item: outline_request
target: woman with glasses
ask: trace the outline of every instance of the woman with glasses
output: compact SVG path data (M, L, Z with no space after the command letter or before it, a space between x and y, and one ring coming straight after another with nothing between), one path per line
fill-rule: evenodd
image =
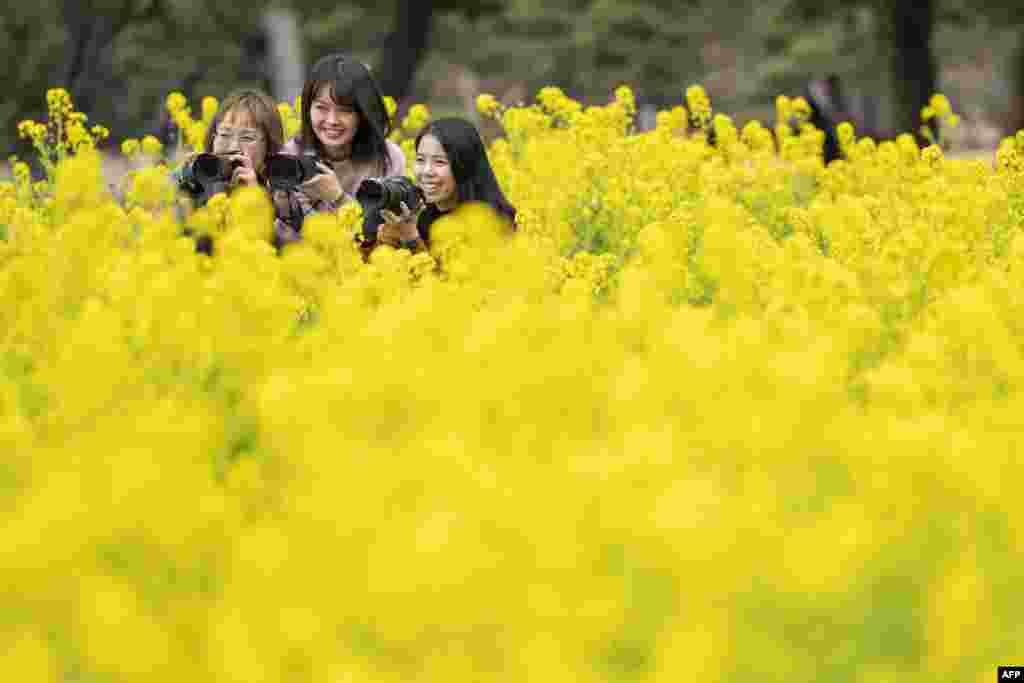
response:
M276 104L269 96L254 90L240 90L229 95L222 103L210 125L205 140L203 152L220 156L230 160L233 169L226 183L230 187L264 184L262 174L265 161L269 155L278 153L283 144L284 130ZM202 195L203 189L191 171L191 157L183 167L174 172L182 191L203 203L209 198Z
M224 159L231 169L223 183L225 192L240 186L262 187L269 193L275 209L273 243L278 247L298 239L303 213L294 192L271 191L265 173L266 158L281 151L284 141L284 128L275 102L270 96L255 90L238 90L227 96L212 120L205 139L204 152ZM197 208L209 200L209 189L198 182L192 163L192 158L172 174L180 190L192 198ZM208 236L200 236L197 249L208 253L213 250Z

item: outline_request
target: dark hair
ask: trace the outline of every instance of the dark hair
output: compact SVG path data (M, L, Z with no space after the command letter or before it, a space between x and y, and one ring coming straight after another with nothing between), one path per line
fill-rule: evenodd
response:
M414 141L417 152L422 138L427 135L435 136L444 150L456 183L457 199L461 202L475 201L486 203L510 221L514 227L516 210L502 192L488 158L485 146L475 126L462 118L450 117L432 121L422 128Z
M279 110L274 100L266 94L258 90L242 89L230 93L220 105L206 133L204 144L204 151L212 154L214 139L219 126L228 113L234 110L243 109L250 114L266 139L267 145L266 152L267 156L278 153L284 143L284 129Z
M311 112L313 101L322 87L326 85L330 87L331 97L337 105L352 105L359 114L359 123L352 145L352 160L360 162L377 161L383 164L384 176L391 170L387 145L387 137L391 131L391 124L382 95L368 68L360 62L342 54L332 54L322 58L315 63L303 87L301 98L301 110L302 124L300 139L302 148L315 150L319 156L326 157L326 151L313 131Z

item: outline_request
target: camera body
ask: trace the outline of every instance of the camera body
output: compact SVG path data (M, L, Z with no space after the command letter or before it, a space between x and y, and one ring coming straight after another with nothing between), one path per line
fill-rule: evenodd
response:
M314 154L307 154L300 156L281 154L267 156L265 163L265 169L271 188L276 190L293 191L300 185L321 172L317 167L318 159Z
M185 183L198 190L196 193L197 205L202 206L214 195L227 191L234 170L242 165L241 161L228 155L220 154L202 153L195 156L183 169L182 178Z
M418 210L424 201L422 192L410 178L403 176L366 178L360 185L356 193L356 198L363 210L363 236L368 241L375 241L382 221L380 211L385 209L397 214L402 214L402 202L412 211Z
M363 209L363 237L368 241L375 241L382 221L380 210L385 209L400 214L402 202L412 211L416 211L423 203L423 192L406 176L368 177L358 186L355 197ZM318 167L319 160L314 152L308 152L300 156L285 154L269 155L265 162L265 170L271 190L294 191L305 182L322 172Z

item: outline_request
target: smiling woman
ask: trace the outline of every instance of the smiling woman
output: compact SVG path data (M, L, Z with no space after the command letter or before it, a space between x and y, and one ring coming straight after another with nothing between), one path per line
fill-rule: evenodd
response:
M284 142L284 127L274 100L261 91L245 89L234 92L227 96L212 119L204 140L203 151L209 160L211 154L225 164L224 177L206 177L194 167L199 164L200 156L193 156L171 174L179 191L191 199L196 208L203 206L215 193L232 191L243 185L262 189L273 204L275 215L272 243L278 247L298 239L304 213L298 193L292 191L272 190L269 186L265 167L267 158L278 153ZM208 235L198 235L197 250L212 254L212 241ZM185 234L192 235L191 229L186 229Z
M486 204L508 220L510 227L514 230L516 211L501 189L487 155L487 151L477 130L471 123L459 118L451 117L434 120L423 128L416 139L415 171L417 182L426 196L426 209L418 216L417 225L420 238L426 243L430 243L430 228L434 221L442 215L450 212L462 203L479 202Z
M233 187L240 185L265 185L264 163L268 155L277 153L283 144L284 130L275 102L266 94L253 90L239 90L229 95L220 106L209 127L204 142L204 153L224 156L232 161L232 172L227 185ZM202 193L188 173L179 173L176 177L180 190L197 197ZM182 171L190 167L187 162Z
M389 244L409 249L415 253L429 248L433 224L440 218L453 212L462 204L477 203L487 205L503 218L511 231L515 230L516 210L506 197L499 184L478 131L472 123L458 117L448 117L432 121L422 128L415 140L415 178L424 200L422 210L415 214L405 206L402 216L381 210L384 222L378 239Z
M322 171L304 184L299 195L305 214L335 210L352 199L364 178L401 174L405 167L405 157L397 145L387 140L391 125L381 93L365 65L344 55L332 54L321 59L313 67L304 85L301 100L302 127L298 135L287 143L281 151L286 154L316 156Z

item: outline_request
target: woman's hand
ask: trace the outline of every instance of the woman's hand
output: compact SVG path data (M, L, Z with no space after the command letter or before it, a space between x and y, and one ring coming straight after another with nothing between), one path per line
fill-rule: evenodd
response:
M343 191L337 176L331 168L318 161L317 167L321 172L300 185L299 188L306 196L315 201L322 201L337 202L343 197Z
M231 159L240 163L234 170L230 182L232 186L246 185L251 186L258 185L259 181L251 160L249 157L243 154L231 155Z
M385 209L379 210L383 221L379 229L378 236L379 241L389 243L411 242L417 240L419 236L415 219L415 215L403 201L400 205L402 210L401 216Z

